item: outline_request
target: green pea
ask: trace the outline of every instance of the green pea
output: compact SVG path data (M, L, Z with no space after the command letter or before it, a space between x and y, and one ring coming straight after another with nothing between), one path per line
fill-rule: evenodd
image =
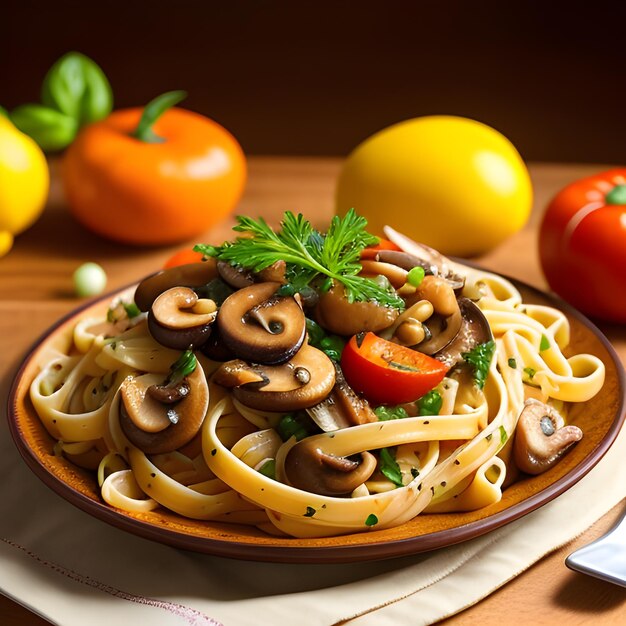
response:
M78 297L89 297L97 295L103 292L107 283L107 278L106 274L100 265L92 262L89 262L82 265L74 272L73 277L74 289Z
M423 267L419 266L416 266L409 271L407 277L407 282L411 285L415 287L419 287L423 280L425 275L425 271Z
M18 129L33 138L38 145L45 151L51 151L60 150L68 146L75 138L78 128L77 120L51 108L37 104L27 104L16 107L10 114L10 119Z

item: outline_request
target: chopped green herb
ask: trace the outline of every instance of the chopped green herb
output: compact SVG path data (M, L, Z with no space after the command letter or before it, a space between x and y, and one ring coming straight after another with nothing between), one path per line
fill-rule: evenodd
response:
M543 334L542 333L539 350L544 351L550 348L550 343L547 337Z
M134 302L127 303L122 301L122 305L129 319L136 317L141 314L141 310L138 307Z
M308 431L299 419L295 416L291 414L288 414L282 417L276 429L279 435L283 441L286 441L294 435L298 441L308 436Z
M365 521L365 525L369 527L375 526L379 522L378 517L374 514L369 514Z
M515 358L509 358L508 361L508 366L513 369L516 369L517 367L517 363Z
M530 381L531 380L533 379L535 374L536 374L536 370L534 368L530 367L525 367L523 371L526 373Z
M415 266L409 271L407 275L407 282L411 285L415 287L419 287L423 280L425 275L425 271L423 267L419 266Z
M306 508L306 513L303 515L306 517L312 517L315 515L316 511L317 510L312 507L308 506Z
M275 473L276 467L276 463L274 459L269 459L260 467L258 471L262 474L267 477L275 480L276 472Z
M172 385L177 383L184 379L185 377L190 375L197 368L197 360L192 350L188 349L182 353L180 357L170 367L170 371L166 380L168 384Z
M360 254L363 249L378 242L378 238L366 232L367 221L351 210L342 218L334 216L326 234L322 235L300 214L296 216L289 211L284 214L280 231L276 232L261 218L257 220L242 216L237 217L238 223L234 230L247 235L217 247L201 244L195 246L193 250L253 271L261 271L281 259L287 263L287 280L298 291L320 276L327 276L326 285L321 285L320 290L331 287L334 281L342 283L348 301L376 301L384 305L400 309L404 308L404 302L393 289L384 288L371 279L358 276L361 269Z
M442 405L443 400L441 394L435 390L431 390L416 402L417 404L420 416L430 416L439 415Z
M397 486L403 486L402 475L398 464L395 459L395 453L388 448L381 448L379 456L381 473Z
M374 411L380 421L386 421L396 419L400 419L408 417L408 413L403 407L399 406L386 406L382 405L375 408Z
M486 381L489 369L495 350L495 342L491 339L490 341L480 344L470 351L462 354L463 359L474 369L474 382L479 389L483 389Z
M506 443L508 439L508 435L506 430L504 426L501 425L499 428L500 432L500 439L502 446Z

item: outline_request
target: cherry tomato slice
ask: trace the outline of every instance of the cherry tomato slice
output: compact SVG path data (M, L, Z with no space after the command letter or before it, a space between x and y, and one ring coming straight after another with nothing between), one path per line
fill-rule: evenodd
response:
M202 261L203 255L190 249L184 249L175 253L167 260L163 266L163 269L166 269L178 266Z
M417 400L442 381L448 369L446 365L424 354L385 340L369 332L353 336L343 350L341 361L341 366L346 379L352 388L361 393L374 404L398 404Z

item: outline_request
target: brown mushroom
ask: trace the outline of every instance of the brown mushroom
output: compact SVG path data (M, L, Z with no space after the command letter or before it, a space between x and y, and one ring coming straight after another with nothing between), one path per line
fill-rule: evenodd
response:
M366 400L358 396L348 384L339 366L335 364L335 385L330 395L318 404L306 410L309 415L322 431L329 432L361 424L380 421Z
M157 297L166 290L179 286L183 286L192 288L204 286L217 277L216 261L211 258L206 261L178 266L161 271L141 281L136 290L134 296L135 303L141 311L148 311Z
M215 265L220 276L228 285L237 289L241 289L249 286L253 284L254 280L253 274L249 271L221 260Z
M127 437L136 447L149 454L158 454L173 451L188 443L198 432L206 414L209 395L207 383L202 368L198 364L193 373L186 377L185 381L189 388L189 392L176 405L159 403L148 391L150 387L163 381L161 377L151 374L126 377L120 388L120 407L119 412L120 426Z
M216 372L213 379L216 383L226 387L232 387L233 394L242 404L256 409L280 412L304 409L319 403L331 392L335 382L335 369L331 360L321 351L307 344L301 348L289 362L281 365L250 365L241 360L224 363Z
M343 285L336 283L329 291L320 295L319 301L315 309L315 316L319 324L332 333L345 336L350 336L365 331L378 332L392 325L399 314L399 310L395 308L386 306L374 301L357 301L349 302L345 294Z
M457 293L465 285L465 278L454 273L451 261L436 250L424 244L411 240L389 226L385 226L384 231L389 240L401 248L402 252L384 250L379 253L380 261L393 262L408 270L418 265L424 268L426 273L445 278ZM411 267L407 266L412 263Z
M434 358L444 363L450 368L463 360L462 354L470 351L480 344L485 343L493 339L493 336L488 322L481 310L474 302L466 298L462 298L458 301L461 320L461 325L458 331L451 341L442 349L434 354ZM421 350L421 345L417 347Z
M517 424L514 446L514 458L519 469L529 474L534 475L540 474L556 464L569 449L582 438L583 434L580 428L574 425L564 426L564 420L557 410L550 406L533 399L528 399L525 403Z
M164 292L155 299L148 316L148 329L155 340L162 345L169 348L182 350L205 343L211 333L211 325L217 316L217 307L212 300L198 298L197 294L192 289L185 287L174 287Z
M292 447L286 457L284 467L286 477L291 486L313 493L329 496L347 496L356 488L370 478L376 468L377 462L375 457L369 452L363 452L356 458L339 457L325 452L321 449L319 439L316 437L304 439Z
M287 361L300 349L306 335L306 320L301 308L293 297L274 295L281 284L274 282L255 284L235 292L224 301L220 309L217 320L221 341L238 357L251 362L270 364L278 364Z

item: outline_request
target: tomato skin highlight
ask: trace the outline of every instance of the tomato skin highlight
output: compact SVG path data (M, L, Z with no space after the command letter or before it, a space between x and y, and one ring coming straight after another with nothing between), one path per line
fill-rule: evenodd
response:
M163 265L163 269L167 269L178 266L202 261L203 257L202 253L196 252L191 249L183 249L170 256Z
M345 378L351 387L375 405L386 404L398 404L417 400L442 381L448 369L446 365L424 354L385 340L368 331L365 335L353 336L343 350L341 361L341 365Z
M546 209L540 228L539 239L539 248L542 270L551 288L560 296L589 316L618 323L626 323L626 203L611 201L616 190L626 182L626 168L608 171L576 181L563 189L555 196Z

